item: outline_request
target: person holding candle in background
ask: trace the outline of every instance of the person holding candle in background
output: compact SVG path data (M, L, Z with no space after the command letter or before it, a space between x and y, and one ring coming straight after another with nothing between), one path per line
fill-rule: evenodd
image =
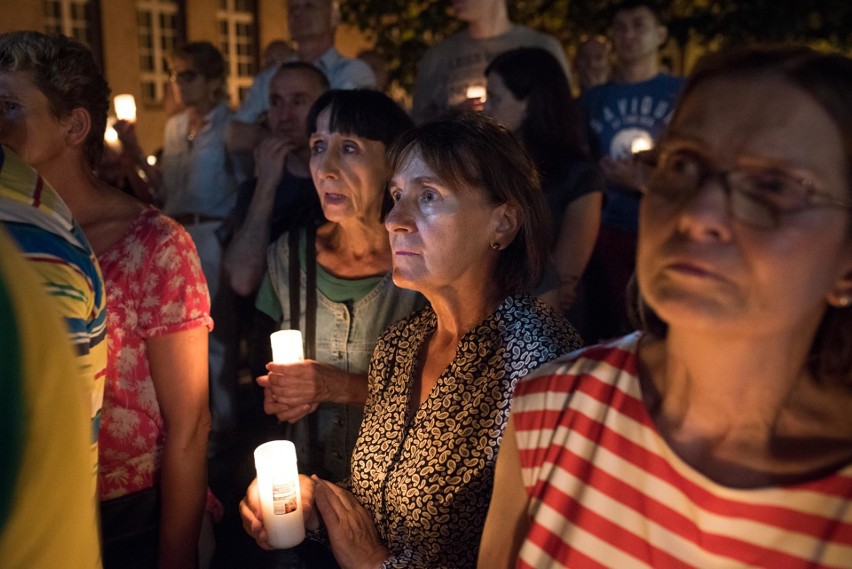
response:
M466 23L467 27L427 50L418 65L413 94L412 118L419 124L435 118L447 110L458 109L468 109L481 110L486 96L484 71L489 62L498 54L522 46L545 48L557 58L566 77L570 83L570 69L564 49L556 38L511 21L508 14L507 0L452 0L452 12L457 19Z
M120 189L146 203L152 203L156 190L161 184L160 171L151 164L139 144L136 134L136 107L133 95L123 94L114 96L113 101L116 117L107 121L104 150L96 170L97 176L107 184Z
M584 331L591 342L628 332L625 290L634 269L637 225L640 196L641 165L632 158L638 152L650 149L670 118L683 80L659 70L659 52L668 36L660 7L655 0L623 0L614 6L610 32L617 63L608 83L586 90L579 100L589 120L592 137L592 146L607 182L598 238L584 280L589 294L589 329Z
M162 185L161 171L156 167L156 160L152 161L140 146L136 133L137 110L134 95L120 94L113 98L115 120L108 119L105 135L105 146L103 156L97 170L98 176L108 184L117 187L147 203L153 203L157 191Z
M495 487L478 565L484 569L511 567L850 567L852 557L852 295L852 60L844 56L818 53L807 48L751 49L712 55L696 65L669 126L652 157L640 214L637 266L639 332L562 358L523 381L516 391L510 423L498 462Z
M605 36L594 34L581 36L577 45L573 63L577 78L578 92L582 93L596 86L605 84L609 80L612 66L611 55L611 44Z
M485 105L485 111L512 131L522 142L536 164L555 230L551 247L556 273L541 286L544 300L567 314L575 303L581 278L593 249L598 231L604 182L598 169L591 160L583 116L571 94L567 80L561 76L559 62L546 50L539 48L520 48L498 55L486 69L488 95ZM568 318L576 325L573 315L584 312L579 308Z
M322 517L336 559L342 567L466 567L474 564L492 485L494 464L507 416L509 399L518 380L537 366L581 345L580 338L562 316L526 292L542 275L548 253L548 220L545 203L532 161L507 130L480 113L466 112L425 124L402 135L389 151L391 210L385 221L393 252L393 274L396 284L422 292L431 305L388 328L378 341L370 366L369 396L360 434L352 457L352 475L341 487L317 478L301 477L307 528L316 529ZM241 507L246 528L262 547L268 546L255 486L251 486Z
M0 134L0 142L17 151L51 183L79 221L103 271L107 298L108 352L102 424L99 437L101 515L105 567L194 567L206 493L206 450L209 419L207 388L207 332L212 325L206 284L193 243L186 231L159 211L96 179L93 169L102 148L110 91L89 49L63 36L49 36L35 32L17 32L0 35L0 77L8 100Z

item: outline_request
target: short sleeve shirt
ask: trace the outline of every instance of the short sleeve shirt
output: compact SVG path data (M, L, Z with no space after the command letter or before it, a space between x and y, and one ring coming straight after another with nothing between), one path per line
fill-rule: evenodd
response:
M206 283L192 239L183 227L153 208L148 208L133 221L125 237L102 254L100 258L109 295L108 305L109 355L100 444L99 490L102 499L112 498L151 487L157 479L165 433L165 429L149 368L145 340L204 326L211 330L210 305Z

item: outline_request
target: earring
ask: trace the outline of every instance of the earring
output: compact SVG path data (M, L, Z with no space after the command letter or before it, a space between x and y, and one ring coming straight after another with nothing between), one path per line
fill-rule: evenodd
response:
M496 242L491 244L491 247L494 251L498 251L502 248L501 247L499 243Z
M838 306L842 308L844 308L849 307L852 303L852 297L848 296L843 296L839 298L838 302Z

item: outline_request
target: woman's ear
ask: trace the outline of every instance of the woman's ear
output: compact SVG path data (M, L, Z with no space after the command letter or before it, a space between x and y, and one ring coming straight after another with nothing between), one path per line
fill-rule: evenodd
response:
M832 306L842 308L852 307L852 261L850 265L837 281L832 289L827 296L828 303Z
M508 203L504 203L496 207L494 212L495 220L495 236L491 243L498 243L504 249L512 242L519 230L521 222L518 208Z
M68 117L63 121L66 126L66 140L70 146L81 146L85 144L92 127L91 116L87 110L81 107L77 107L71 111Z

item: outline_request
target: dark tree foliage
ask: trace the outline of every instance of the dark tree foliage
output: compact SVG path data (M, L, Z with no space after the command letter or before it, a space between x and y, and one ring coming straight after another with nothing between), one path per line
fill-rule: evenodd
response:
M659 3L666 13L671 38L681 47L691 42L707 45L740 44L754 42L785 43L815 43L840 49L848 49L852 44L852 0L668 0ZM413 85L417 63L427 48L460 29L461 25L451 15L449 0L342 0L341 5L344 21L361 29L376 42L376 50L388 60L392 80L409 92ZM568 48L583 34L605 32L616 0L507 0L512 20L554 35Z

